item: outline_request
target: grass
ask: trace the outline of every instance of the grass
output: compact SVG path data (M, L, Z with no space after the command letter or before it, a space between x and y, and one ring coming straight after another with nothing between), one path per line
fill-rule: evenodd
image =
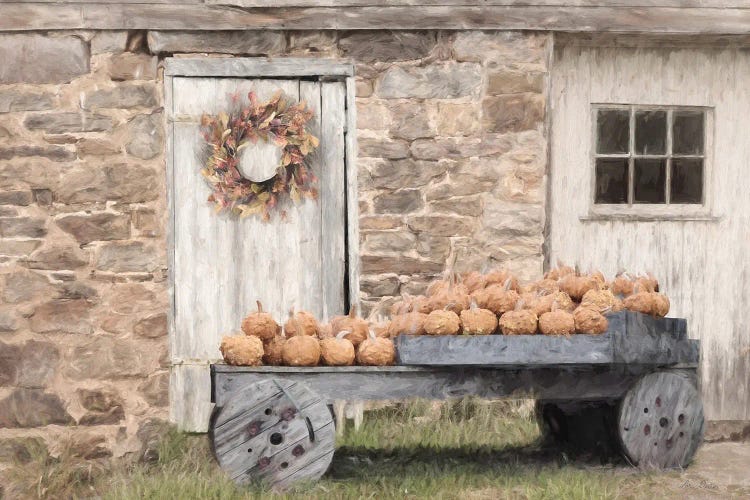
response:
M234 485L215 464L206 437L170 432L160 444L158 460L150 464L87 462L64 455L58 458L34 457L31 463L11 469L7 476L17 487L6 490L15 497L42 498L84 498L97 497L114 500L147 499L247 499L276 497L281 498L428 498L496 499L500 498L559 499L632 498L639 487L647 485L651 480L647 475L620 472L615 466L568 460L564 453L541 446L539 429L534 418L521 415L510 402L488 403L467 400L437 407L423 401L367 412L363 426L356 431L350 426L341 438L330 471L317 483L301 485L282 494L270 492L259 485L241 488Z

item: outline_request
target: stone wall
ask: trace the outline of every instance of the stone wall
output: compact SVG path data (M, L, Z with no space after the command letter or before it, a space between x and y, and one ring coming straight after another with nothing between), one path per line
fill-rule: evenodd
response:
M166 198L163 101L159 63L164 56L194 53L344 58L356 61L359 157L362 299L368 309L403 292L416 293L443 270L453 243L461 269L506 264L528 278L541 273L547 147L545 130L548 36L515 32L235 32L195 33L115 31L35 34L0 34L0 227L0 460L18 455L19 439L43 439L52 453L69 441L87 457L144 453L168 414Z

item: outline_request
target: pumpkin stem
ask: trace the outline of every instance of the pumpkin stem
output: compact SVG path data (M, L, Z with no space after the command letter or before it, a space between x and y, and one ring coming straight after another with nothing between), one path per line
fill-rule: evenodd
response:
M345 338L345 337L351 333L351 331L347 330L343 330L337 334L336 337L336 338L340 340Z
M374 340L376 340L376 336L373 330L372 329L368 329L368 335L369 339Z
M356 318L357 314L357 307L356 305L352 305L350 308L349 315L348 313L349 318Z
M263 309L262 304L260 300L256 300L256 303L259 314L263 312Z

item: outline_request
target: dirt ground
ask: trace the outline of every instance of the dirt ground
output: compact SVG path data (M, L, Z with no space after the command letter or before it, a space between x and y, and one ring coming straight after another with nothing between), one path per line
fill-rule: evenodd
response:
M690 499L737 498L750 498L750 441L738 442L704 443L697 453L697 458L691 466L684 471L671 473L655 477L659 482L663 481L665 490L672 492L675 498Z

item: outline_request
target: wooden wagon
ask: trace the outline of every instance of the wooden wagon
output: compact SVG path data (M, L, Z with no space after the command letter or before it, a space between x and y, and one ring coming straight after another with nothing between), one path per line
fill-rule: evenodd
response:
M329 468L335 448L334 420L330 407L334 400L393 400L413 398L446 399L473 395L481 398L534 397L542 419L553 437L577 439L596 429L590 424L601 417L602 409L611 410L612 419L604 419L609 431L618 437L622 452L631 463L642 467L671 468L687 466L702 441L704 416L697 378L699 355L698 341L687 339L685 319L657 318L623 311L610 316L609 331L602 335L576 335L568 337L491 335L487 336L397 337L398 365L387 367L239 367L220 364L212 365L212 402L216 405L210 424L211 443L219 464L238 483L264 480L280 488L297 481L318 479Z

